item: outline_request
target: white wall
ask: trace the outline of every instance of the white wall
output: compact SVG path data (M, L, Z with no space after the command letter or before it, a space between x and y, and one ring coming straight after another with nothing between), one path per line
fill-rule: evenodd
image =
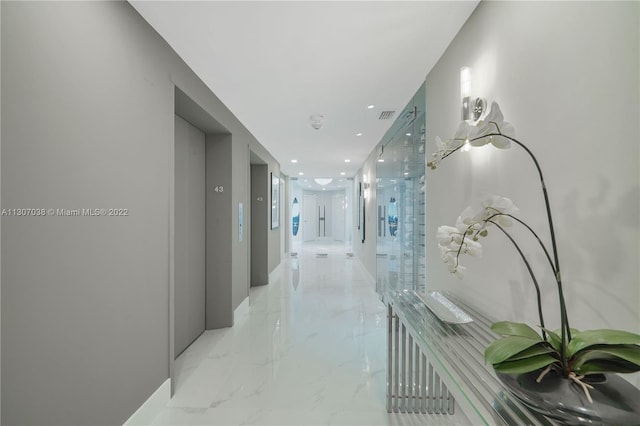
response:
M460 118L459 69L463 66L472 66L474 93L499 102L506 120L514 124L518 137L536 153L546 177L555 223L571 326L578 328L615 328L640 332L639 211L640 180L639 175L639 2L482 2L467 22L427 78L427 140L432 153L436 134L444 139L453 136ZM454 291L499 319L520 320L537 323L532 285L525 270L506 240L496 233L486 240L483 260L464 258L468 275L461 281L449 274L440 259L434 236L438 225L452 224L477 193L488 192L508 196L522 209L522 217L543 234L548 235L542 198L534 167L521 149L515 147L507 152L489 148L454 155L428 174L428 286ZM543 282L548 327L557 329L558 319L553 280L535 246L526 246Z
M353 249L354 253L360 260L368 273L375 278L376 274L376 265L377 207L375 186L376 180L376 164L377 152L374 150L365 161L363 165L354 178L353 199ZM369 197L365 202L365 240L363 244L360 232L357 228L358 220L358 183L368 184L371 185L368 192Z
M331 235L335 241L345 241L345 230L346 208L346 202L345 191L333 192L331 216L332 216L332 228Z

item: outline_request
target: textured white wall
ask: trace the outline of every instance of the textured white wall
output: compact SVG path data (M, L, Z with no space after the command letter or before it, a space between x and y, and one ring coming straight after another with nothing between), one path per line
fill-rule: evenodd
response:
M460 120L459 71L461 66L472 66L474 93L499 102L506 120L514 124L518 137L538 156L547 182L555 223L571 326L577 328L618 328L640 333L639 221L640 217L639 132L639 2L482 2L427 78L427 137L430 154L436 134L444 139L452 136ZM428 286L453 291L497 318L537 323L533 288L525 268L506 239L497 232L484 241L484 259L464 259L468 275L461 281L450 275L440 259L434 235L439 224L454 224L458 215L477 195L488 192L508 196L522 209L522 217L547 237L548 233L542 197L534 167L520 148L502 151L490 147L456 155L444 161L437 170L428 172ZM555 286L541 253L531 244L525 248L543 283L548 328L558 328L558 319Z

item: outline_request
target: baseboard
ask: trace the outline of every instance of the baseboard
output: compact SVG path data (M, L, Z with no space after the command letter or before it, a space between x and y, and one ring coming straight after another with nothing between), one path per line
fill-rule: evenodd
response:
M248 314L249 312L249 298L248 295L234 311L234 325L236 321L236 320Z
M281 273L283 262L281 261L269 274L269 283L273 282L277 277L277 274Z
M375 289L376 287L376 278L369 272L360 259L356 254L354 258L358 263L362 271L365 278L365 281Z
M171 397L171 379L167 379L136 411L124 424L123 426L135 426L149 425L153 422L160 412L160 411L166 407Z

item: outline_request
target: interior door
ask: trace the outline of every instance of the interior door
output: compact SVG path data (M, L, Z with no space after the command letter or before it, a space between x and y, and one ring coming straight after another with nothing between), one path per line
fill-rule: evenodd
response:
M317 205L317 200L315 195L304 194L303 199L303 213L301 218L303 225L303 241L312 241L317 238L318 228Z
M175 120L175 235L174 239L175 249L175 283L174 296L175 318L174 322L175 332L174 348L176 357L186 349L205 329L205 246L206 242L205 223L205 137L204 133L176 115Z
M344 193L334 194L332 201L332 235L334 240L339 241L345 241L345 197Z

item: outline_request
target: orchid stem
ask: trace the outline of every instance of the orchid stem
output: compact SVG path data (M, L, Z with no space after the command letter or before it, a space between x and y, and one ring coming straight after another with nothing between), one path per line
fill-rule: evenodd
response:
M555 277L558 289L558 294L561 313L561 357L563 374L565 377L568 375L566 353L566 347L571 338L571 333L566 310L566 306L563 292L560 269L559 259L549 199L542 171L536 157L528 148L528 147L516 139L503 134L499 132L495 133L486 134L470 140L470 142L480 139L495 136L501 136L515 143L525 150L532 160L538 172L545 203L550 232L553 253L555 266Z
M524 254L518 245L515 240L504 228L496 222L489 218L484 222L489 222L493 224L505 234L513 244L520 255L530 275L535 287L537 300L539 318L542 331L543 340L547 340L545 329L546 327L544 321L543 314L541 306L541 294L539 285L530 264L526 258Z

